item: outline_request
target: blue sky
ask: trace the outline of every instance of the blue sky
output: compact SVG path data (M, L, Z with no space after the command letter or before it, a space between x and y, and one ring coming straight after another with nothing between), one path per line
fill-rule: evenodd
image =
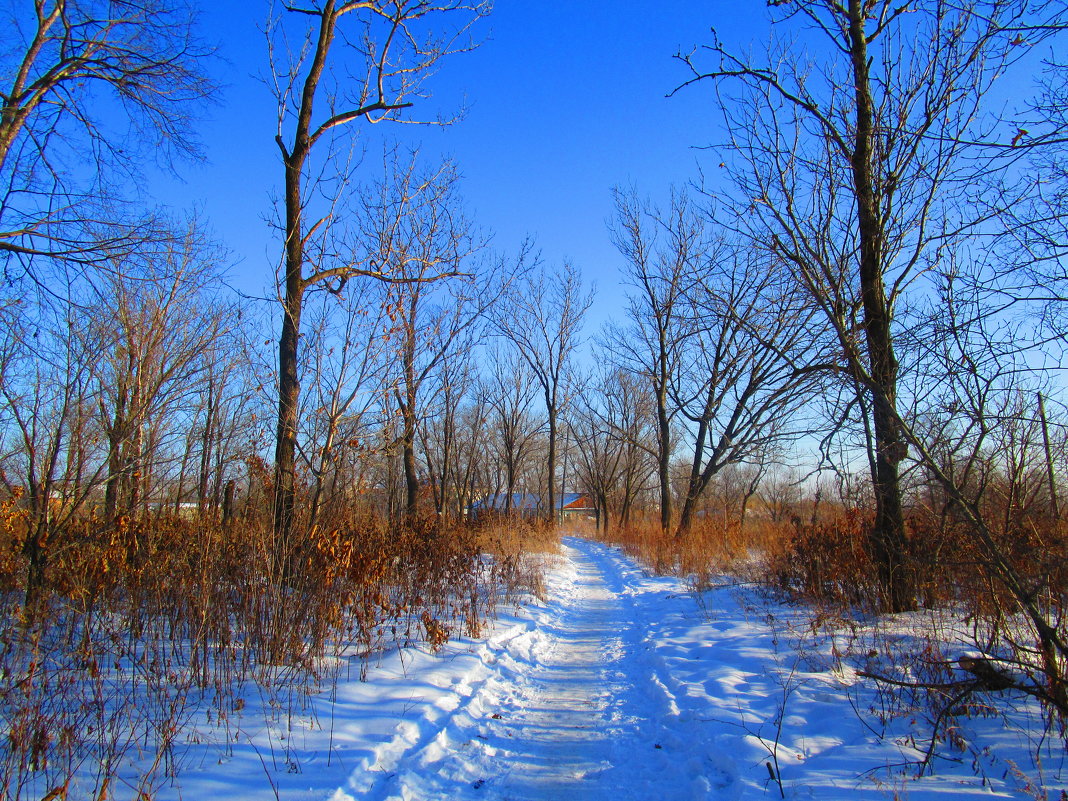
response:
M570 259L598 290L587 328L589 335L622 310L621 260L611 244L605 222L612 216L611 188L623 185L656 196L696 178L699 163L714 177L720 157L699 147L717 140L718 121L711 85L690 86L671 99L665 96L689 76L673 55L710 41L712 26L732 51L759 50L768 30L766 3L719 0L585 0L500 1L476 31L484 41L476 51L448 58L428 84L435 96L412 112L425 119L467 108L462 121L448 127L362 126L363 145L373 154L381 143L399 137L420 143L425 156L451 155L464 178L463 192L475 221L493 235L496 249L513 253L525 236L533 236L550 266ZM213 69L224 85L201 127L207 162L180 168L180 181L156 176L148 183L157 199L180 208L198 207L233 255L231 283L246 294L269 295L280 248L266 222L283 173L275 141L275 102L262 77L269 67L263 29L270 3L202 2L204 38L218 44L223 63ZM1019 84L1002 87L1008 99Z
M686 70L671 56L707 40L713 24L724 38L741 43L752 39L755 21L764 19L763 3L751 3L739 14L739 4L709 0L538 2L499 0L491 16L480 24L484 42L478 50L450 58L429 84L435 96L424 107L425 117L467 106L462 121L445 129L374 126L364 134L368 147L392 137L418 138L425 153L453 156L464 178L463 190L475 220L494 235L494 246L511 252L527 234L534 237L550 265L570 258L597 287L598 297L588 326L591 332L621 308L620 260L609 240L605 222L612 214L611 187L632 186L655 195L695 177L697 160L713 158L693 148L714 139L711 94L701 86L670 99L664 97L686 77ZM274 101L260 77L268 70L263 28L267 4L203 3L203 36L218 43L225 65L215 68L225 85L201 128L207 163L180 168L180 182L159 184L158 195L173 206L200 208L235 259L230 282L249 295L269 293L278 247L265 221L282 174L274 141Z

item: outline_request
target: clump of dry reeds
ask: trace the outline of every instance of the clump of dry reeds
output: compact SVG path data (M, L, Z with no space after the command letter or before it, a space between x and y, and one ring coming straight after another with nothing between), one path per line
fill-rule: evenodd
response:
M599 534L600 539L620 545L625 551L657 572L690 577L699 585L708 583L713 576L727 572L750 572L752 564L776 557L786 546L790 531L790 526L763 519L742 521L711 516L696 519L687 532L663 531L659 522L648 518L639 519L627 526Z

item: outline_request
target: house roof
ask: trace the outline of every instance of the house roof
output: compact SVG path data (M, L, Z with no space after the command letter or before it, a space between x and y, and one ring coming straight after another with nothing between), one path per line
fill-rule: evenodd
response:
M587 495L583 493L569 492L557 497L555 503L556 509L579 509L592 508ZM541 507L541 497L533 493L514 493L512 497L511 506L513 510L533 510ZM491 509L499 511L504 511L507 505L508 494L490 494L472 504L472 509Z
M508 507L508 493L488 495L472 504L472 509L489 509L503 511ZM511 510L534 510L540 505L540 498L537 494L525 493L514 493L511 497Z
M568 508L592 508L585 493L563 493L557 501L557 508L567 509Z

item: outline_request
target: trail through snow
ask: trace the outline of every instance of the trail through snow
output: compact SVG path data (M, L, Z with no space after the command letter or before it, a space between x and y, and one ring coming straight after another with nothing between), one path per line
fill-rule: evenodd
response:
M617 799L630 788L659 788L658 798L706 798L711 785L700 769L680 783L677 751L667 752L657 738L658 712L670 711L664 691L645 663L639 617L617 562L604 548L583 540L570 540L564 551L571 569L557 579L553 602L535 630L512 641L500 669L458 715L427 743L417 745L401 756L392 775L382 785L376 797L412 798ZM533 666L527 673L516 671L520 663ZM670 784L662 781L666 769L673 773Z
M502 613L483 639L460 638L435 654L418 647L385 654L361 682L358 660L341 664L337 682L299 709L278 709L267 699L249 698L224 743L206 725L186 747L175 784L159 788L158 798L284 799L288 801L600 800L735 801L781 797L768 769L775 756L785 799L853 801L906 797L913 801L959 797L1007 798L1035 795L1028 788L1044 783L1053 798L1064 785L1066 755L1053 738L1039 739L1042 724L1022 702L1014 719L959 719L960 751L943 747L933 774L917 780L902 767L921 758L930 729L921 712L881 721L878 695L849 665L863 660L871 647L861 625L829 633L811 626L811 612L780 605L749 588L723 587L695 594L679 579L651 576L615 548L569 536L547 573L545 598ZM909 618L889 621L891 636L909 638Z

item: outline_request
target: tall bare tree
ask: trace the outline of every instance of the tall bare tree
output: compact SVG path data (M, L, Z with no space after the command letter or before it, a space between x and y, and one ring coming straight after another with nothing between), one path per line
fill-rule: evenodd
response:
M108 517L143 511L152 490L161 490L173 452L171 444L193 399L204 353L219 333L219 320L205 311L204 288L212 285L217 265L193 226L185 236L185 247L161 262L151 252L142 265L120 265L90 293L70 294L61 303L42 304L31 318L8 307L0 317L3 349L0 373L0 430L7 449L0 457L0 479L11 493L25 495L28 528L21 547L28 563L27 603L32 606L44 586L50 536L84 512L103 488L103 510Z
M907 454L898 405L899 362L895 344L895 311L903 291L950 247L956 235L981 225L989 212L979 204L957 204L983 184L982 175L996 165L974 149L975 143L1001 141L1007 146L1018 132L983 114L983 99L995 79L1051 32L1059 4L988 0L961 5L922 0L901 4L885 0L818 1L780 0L771 3L775 36L765 60L734 55L717 42L682 58L693 74L688 83L714 80L720 93L727 132L725 165L735 183L732 205L739 226L760 246L788 263L836 332L843 375L864 395L872 441L870 467L877 508L871 539L889 609L904 610L915 604L914 579L909 569L899 466ZM824 43L818 50L801 50L810 42ZM1002 208L1015 200L1002 197Z
M594 498L599 512L599 524L603 530L609 530L614 521L612 515L617 515L619 525L624 528L628 526L635 501L657 467L657 421L652 409L651 397L645 377L630 373L620 368L612 368L599 378L595 385L584 388L581 403L572 411L570 427L575 444L575 456L582 485Z
M186 430L179 457L177 475L172 475L174 512L180 513L184 505L194 500L201 516L214 515L221 511L223 520L229 521L234 513L234 499L242 461L258 449L257 436L263 429L255 423L264 416L258 414L263 395L254 391L254 377L247 340L253 333L246 325L246 316L240 304L216 302L206 304L205 314L209 320L218 321L214 337L203 351L194 370L196 377L188 404Z
M439 519L447 519L466 505L460 499L464 475L471 467L470 463L472 442L463 442L463 423L479 427L485 423L485 406L476 395L469 404L475 380L474 362L477 345L472 331L444 353L433 375L432 402L420 417L419 434L426 471L434 500L435 511ZM467 457L465 466L460 466L461 456Z
M569 399L569 368L581 340L581 326L584 315L592 303L593 294L583 289L580 274L571 264L566 264L559 272L541 268L515 284L506 304L501 305L494 321L500 333L513 343L532 371L541 391L548 419L547 489L545 506L541 511L551 518L556 509L556 462L560 419Z
M988 295L974 282L948 273L930 313L935 320L923 339L925 360L914 388L919 413L898 418L918 461L916 503L926 511L940 535L939 547L955 549L952 558L934 565L938 578L949 572L954 587L971 587L960 594L975 620L973 647L983 653L999 655L998 670L1004 684L1039 699L1053 722L1068 718L1068 622L1064 615L1064 542L1060 535L1056 474L1064 469L1065 429L1062 404L1047 407L1043 395L1058 386L1027 353L1033 326L1029 320L990 303ZM927 561L941 554L926 552ZM1007 617L1017 624L1004 626Z
M492 351L489 360L492 370L483 377L482 393L491 409L488 424L493 432L493 439L504 474L505 499L501 509L506 516L513 512L514 498L520 477L531 458L536 440L543 428L542 421L534 416L532 408L537 392L534 376L526 360L511 346L499 346Z
M128 266L121 262L102 285L96 307L110 311L95 322L98 341L105 345L95 376L99 383L96 398L101 426L107 446L107 475L104 508L107 517L139 511L157 465L155 461L162 453L160 435L195 390L195 380L204 366L203 356L219 336L225 320L210 315L212 307L204 302L206 291L216 281L218 265L196 228L190 225L181 248L172 250L165 260L151 254L143 264Z
M669 531L673 523L673 492L671 484L671 461L676 445L672 436L672 422L677 410L670 398L672 384L678 372L686 339L693 332L685 325L687 300L708 257L711 244L704 220L685 193L672 192L668 210L657 209L649 202L639 200L634 192L624 193L617 190L615 194L616 216L612 230L613 243L626 260L626 274L631 290L628 294L629 325L606 333L609 348L622 367L649 380L655 407L657 426L657 472L660 494L660 522L662 531Z
M351 256L353 245L345 243L342 217L337 214L348 182L348 157L336 150L350 140L356 123L400 120L417 99L426 96L425 81L443 57L472 46L466 35L475 19L488 11L488 3L475 0L327 0L323 2L286 3L269 27L272 66L278 109L277 143L282 157L284 178L282 223L284 250L278 277L282 310L278 368L278 420L275 454L275 528L279 552L290 545L295 499L295 462L299 400L298 349L304 295L311 286L328 284L337 290L347 280L360 275L390 278L383 265ZM444 31L432 30L438 21L449 27Z
M687 533L701 497L711 480L725 467L760 458L763 453L802 434L807 428L795 419L800 408L808 403L827 364L820 361L824 338L815 312L784 272L758 254L739 252L726 243L711 254L700 280L687 297L690 335L686 339L679 369L672 377L671 395L681 417L687 420L694 447L676 532Z
M0 452L0 479L12 497L21 498L26 511L26 529L21 549L27 561L25 605L29 609L34 608L44 586L50 535L78 512L93 490L98 488L105 471L92 444L94 437L92 384L100 345L73 305L63 304L48 309L29 326L20 316L4 314L3 339L0 348L0 424L4 451Z
M0 252L25 262L41 255L97 265L132 247L146 232L141 224L116 226L113 212L99 202L101 196L114 198L115 169L127 170L139 162L137 156L192 155L198 151L193 121L197 105L216 91L202 67L212 51L196 39L194 6L184 0L19 0L8 4L0 21L5 31L5 47L0 50L0 169Z
M387 172L372 202L369 198L362 228L371 259L388 272L387 312L392 322L391 346L396 357L390 389L403 423L399 438L405 481L405 516L411 521L417 514L419 479L416 452L420 420L426 413L431 400L444 400L454 414L462 393L445 367L455 367L462 361L457 354L472 347L495 304L499 301L512 280L503 259L491 259L484 251L487 243L464 213L456 169L447 162L433 169L421 169L415 154L403 162L394 154L387 162ZM525 257L522 253L517 263L521 266Z
M375 280L356 279L338 295L322 292L310 308L311 321L306 334L303 361L305 373L314 377L314 385L304 396L304 408L301 415L302 435L298 450L300 461L310 476L310 497L308 505L308 525L316 524L324 512L343 498L346 480L345 457L347 451L358 451L378 420L375 411L386 389L386 367L392 323L388 317L388 301L385 287Z

